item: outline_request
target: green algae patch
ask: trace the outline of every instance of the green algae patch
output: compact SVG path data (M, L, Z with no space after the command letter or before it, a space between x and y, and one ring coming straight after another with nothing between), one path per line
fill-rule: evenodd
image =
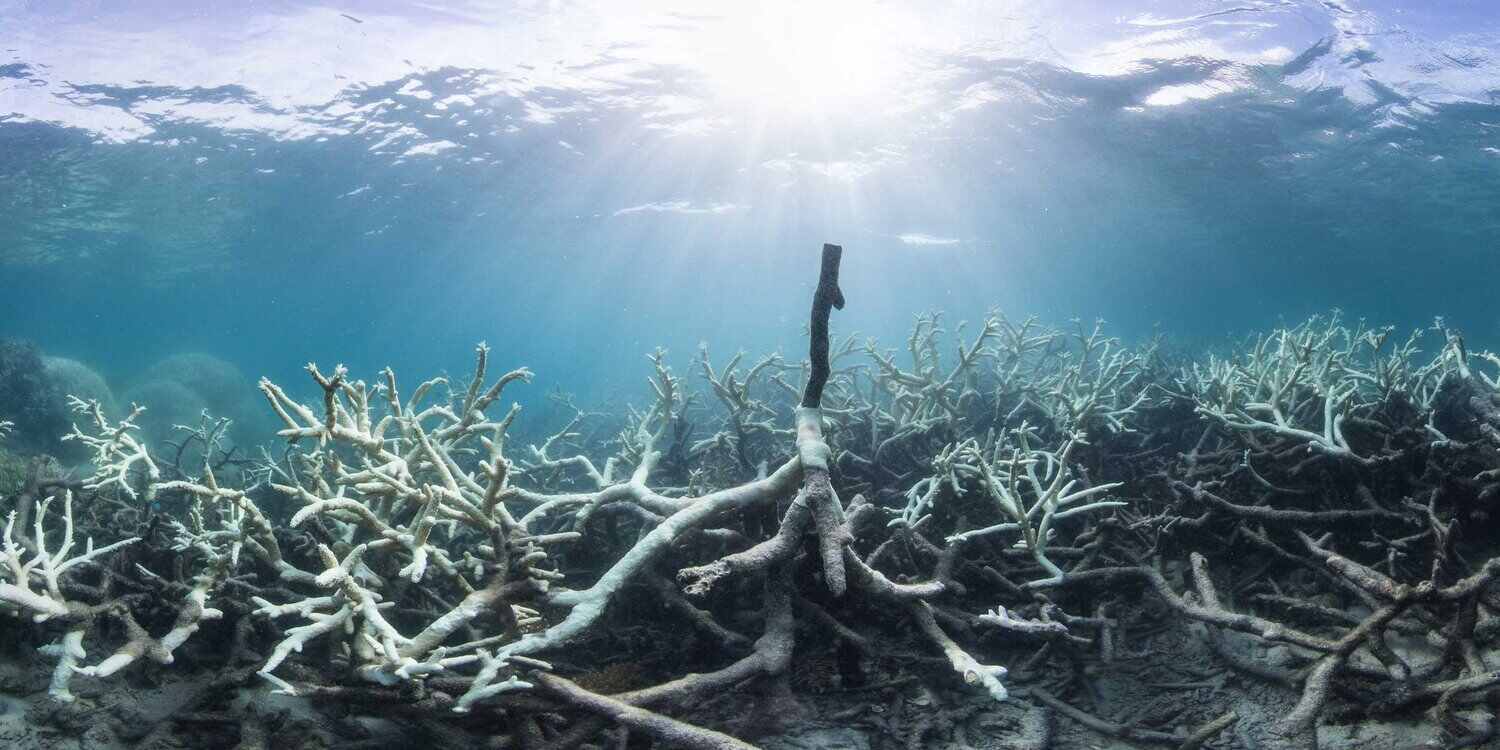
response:
M28 460L24 457L16 454L0 446L0 497L9 497L19 492L24 485L27 470Z

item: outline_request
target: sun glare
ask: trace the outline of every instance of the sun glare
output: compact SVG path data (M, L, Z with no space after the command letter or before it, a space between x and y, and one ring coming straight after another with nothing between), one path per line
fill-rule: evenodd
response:
M812 114L845 108L856 103L866 103L888 94L899 81L903 58L903 39L898 29L889 27L876 4L868 2L794 2L783 0L778 2L748 3L745 9L725 19L709 48L698 58L706 78L726 99L746 101L759 108L775 111L794 111Z

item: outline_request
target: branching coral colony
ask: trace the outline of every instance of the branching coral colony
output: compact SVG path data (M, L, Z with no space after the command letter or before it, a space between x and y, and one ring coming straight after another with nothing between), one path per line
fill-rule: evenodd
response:
M1316 747L1319 728L1391 717L1424 722L1451 747L1492 740L1500 698L1500 568L1491 503L1500 490L1500 408L1494 354L1472 354L1442 323L1408 337L1322 318L1253 339L1235 355L1178 363L1155 343L1127 348L1095 326L1066 331L992 315L971 329L920 316L901 354L827 332L831 310L842 308L839 247L825 246L812 312L809 361L696 359L709 398L699 399L659 352L651 357L650 405L613 424L583 412L552 436L519 450L507 441L519 409L501 405L506 387L532 378L524 368L492 378L485 345L467 385L434 378L404 393L389 369L372 384L308 365L320 398L307 405L270 380L259 385L282 425L286 448L250 461L224 446L225 421L206 417L167 446L146 446L134 428L142 407L112 422L98 403L76 400L73 440L93 452L92 472L82 479L33 466L4 526L0 605L53 662L50 697L77 706L79 684L143 663L183 662L218 671L180 717L153 726L158 736L178 722L215 723L250 746L285 728L227 697L257 683L346 711L394 718L441 745L513 747L639 746L737 748L800 723L856 724L879 743L961 747L978 731L1045 744L1084 732L1168 747ZM1235 702L1224 689L1230 676L1258 699ZM835 708L821 717L796 710L813 701ZM726 710L718 701L755 702L756 710Z

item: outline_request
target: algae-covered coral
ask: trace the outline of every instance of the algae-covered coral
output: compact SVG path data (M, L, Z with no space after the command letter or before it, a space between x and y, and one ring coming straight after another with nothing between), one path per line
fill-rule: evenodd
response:
M21 490L25 480L26 464L25 459L7 450L0 444L0 497L13 495ZM11 423L7 421L0 421L0 440L11 430Z
M66 430L67 422L64 395L53 380L48 377L40 349L32 342L16 339L2 339L0 343L0 403L6 404L4 416L8 424L11 439L14 443L31 449L54 450L58 447L56 441Z
M1439 327L1408 336L1322 318L1253 338L1229 358L1178 359L1153 342L1129 347L1092 325L1055 328L992 314L971 328L924 315L899 351L827 334L830 310L841 307L838 248L828 247L815 300L808 361L697 358L702 394L659 353L650 358L648 400L616 434L584 438L585 413L537 445L510 442L521 413L503 397L534 378L525 367L492 374L496 351L481 344L467 382L437 378L410 384L388 369L366 382L339 366L306 368L319 398L307 403L270 379L259 384L284 443L252 464L228 461L222 419L182 428L194 451L165 451L137 435L142 405L117 420L94 401L75 399L74 441L94 456L88 472L25 479L5 530L0 599L53 665L49 695L80 710L79 687L150 662L212 677L196 682L195 711L160 721L156 740L206 721L234 739L310 737L231 694L279 692L334 716L379 715L392 735L454 746L743 748L823 741L906 746L1085 746L1102 736L1164 747L1312 747L1378 722L1403 722L1433 741L1473 745L1491 738L1499 562L1486 538L1495 524L1487 505L1500 486L1496 356L1469 352L1457 334Z

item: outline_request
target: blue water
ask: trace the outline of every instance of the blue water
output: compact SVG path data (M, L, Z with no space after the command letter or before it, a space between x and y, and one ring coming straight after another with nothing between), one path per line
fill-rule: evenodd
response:
M1193 2L837 3L746 12L741 3L599 2L467 2L441 11L414 3L49 3L0 0L0 336L23 337L102 372L120 394L165 356L208 352L255 376L302 384L304 362L343 363L366 378L389 363L409 381L467 367L474 342L490 342L497 367L530 366L539 379L516 398L533 405L555 388L592 402L643 398L644 354L662 345L679 371L688 371L702 341L722 358L737 350L803 352L805 311L822 242L843 243L847 308L833 324L898 345L913 314L934 309L971 320L990 308L1052 320L1103 317L1126 339L1161 330L1194 345L1335 308L1376 322L1419 327L1440 314L1482 347L1500 338L1493 302L1500 273L1500 16L1492 2Z

